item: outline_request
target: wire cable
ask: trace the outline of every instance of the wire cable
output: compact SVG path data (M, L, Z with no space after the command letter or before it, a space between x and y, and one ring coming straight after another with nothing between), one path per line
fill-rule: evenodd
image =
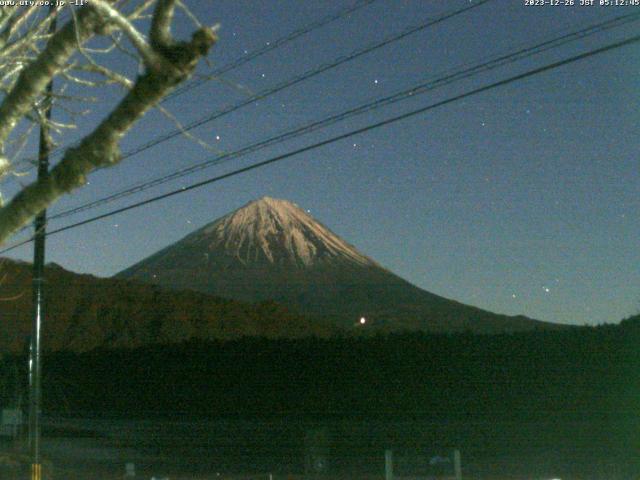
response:
M219 77L248 63L253 60L281 47L304 35L308 34L333 22L341 19L379 0L360 0L353 5L337 12L323 17L284 36L269 42L264 46L248 54L212 71L207 77ZM163 98L159 103L163 103L187 92L209 81L209 78L201 78L189 82L189 83L178 88ZM70 145L60 146L52 150L51 156L56 157L63 151L78 145L79 141ZM34 158L29 158L19 161L20 164L32 162L38 159Z
M640 12L617 17L540 43L534 46L523 48L515 52L494 57L489 60L461 71L449 72L441 76L383 98L372 101L321 120L313 122L278 135L246 146L239 149L178 170L109 195L102 198L61 212L50 216L50 220L59 219L98 207L185 176L265 148L320 129L357 115L416 96L484 72L489 71L560 46L578 39L635 21L640 20Z
M121 154L120 161L136 155L166 141L170 140L203 125L227 115L255 102L269 97L277 93L365 55L417 33L476 8L495 0L480 0L475 3L445 13L418 25L409 27L398 34L392 35L378 42L354 51L350 54L339 57L333 61L319 66L264 90L235 104L209 114L185 126L173 130ZM60 147L52 152L52 158L64 151L64 147ZM134 189L140 184L129 187Z
M524 79L597 55L626 46L640 42L640 34L632 37L549 64L492 83L411 111L323 140L239 169L198 182L182 188L116 209L106 213L47 232L47 237L100 220L192 190L287 159L354 136L404 120L411 118L429 111ZM31 242L32 238L0 251L2 254Z
M157 145L238 110L257 101L261 100L335 68L386 46L404 39L409 36L420 32L428 28L467 12L493 0L479 0L478 2L448 12L418 25L409 27L401 32L390 36L383 40L357 50L347 55L341 56L329 63L323 64L255 94L235 104L209 114L183 127L161 135L135 148L124 153L120 159L124 160L138 154Z
M280 47L302 36L355 12L360 9L373 3L378 0L361 0L353 5L333 14L331 14L293 32L272 42L268 42L265 46L249 54L239 58L213 71L210 75L216 77L221 76L247 63L252 60ZM204 79L194 80L187 85L182 86L164 98L163 102L169 100L203 84L209 80L205 78Z
M321 65L302 74L280 83L238 103L212 113L182 128L171 131L122 154L120 161L124 160L166 141L181 135L186 132L210 122L252 103L267 97L348 62L395 42L452 18L479 7L494 0L480 0L476 3L449 11L435 18L415 26L411 26L399 33L388 37L379 42L370 45L357 50L348 55L342 56L329 63ZM139 184L129 188L136 188L142 184ZM56 218L55 214L52 218Z

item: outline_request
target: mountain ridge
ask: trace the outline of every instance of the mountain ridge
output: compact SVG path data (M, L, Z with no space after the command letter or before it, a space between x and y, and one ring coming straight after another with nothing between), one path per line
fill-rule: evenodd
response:
M263 196L261 199L247 203L242 207L200 228L179 240L191 248L222 248L226 254L243 264L254 263L289 263L299 266L308 266L326 261L337 260L349 261L361 265L379 266L376 262L357 251L353 246L343 240L326 227L313 219L298 206L290 202ZM145 261L136 264L120 272L115 276L127 276L129 271ZM170 246L151 256L157 258L167 253ZM201 260L208 261L206 251Z
M157 344L169 344L192 340L231 340L247 336L290 339L312 336L325 337L334 335L337 330L324 324L311 321L273 302L264 302L251 304L217 297L194 291L176 291L140 282L99 277L71 272L55 264L45 266L45 300L42 343L45 351L59 351L66 350L79 352L110 348L134 348ZM32 300L31 292L32 278L32 264L3 258L0 265L5 280L2 285L3 296L0 300L0 352L20 353L25 351L31 328Z
M272 300L285 305L303 315L328 319L341 328L353 328L362 317L369 320L368 325L381 331L420 330L435 332L450 332L469 331L481 333L494 333L542 328L558 328L553 324L518 316L513 317L497 314L442 297L419 288L386 269L342 239L299 207L289 201L263 197L211 222L165 248L117 274L116 278L135 279L177 289L189 289L245 301Z

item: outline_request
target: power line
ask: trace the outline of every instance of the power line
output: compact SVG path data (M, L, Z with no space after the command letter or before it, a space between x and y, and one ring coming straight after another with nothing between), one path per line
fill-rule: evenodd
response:
M345 17L379 0L360 0L353 5L334 13L321 18L290 33L273 41L268 42L265 46L254 51L212 71L207 77L219 77L233 70L242 66L255 59L281 47L300 37L310 33L320 28ZM178 88L161 100L161 104L180 95L181 95L209 81L209 78L200 78L202 79L193 80L186 85ZM63 151L79 144L79 142L75 142L74 144L57 147L50 152L53 157L58 156ZM32 162L34 158L22 160L20 163Z
M595 55L640 42L640 34L566 59L548 64L508 78L492 83L426 106L348 132L271 158L197 183L123 207L111 211L91 218L50 231L47 236L56 234L130 210L204 186L281 161L300 154L388 125L416 116L439 107L447 105L478 94L528 78ZM0 255L32 241L33 240L29 239L1 251Z
M246 106L270 96L337 67L400 40L469 11L493 0L480 0L467 6L449 11L437 17L419 25L409 27L399 33L388 37L381 41L359 49L347 55L339 57L333 61L319 66L262 91L229 107L216 111L185 126L159 136L122 154L120 161L127 159L166 141L170 140L198 127L236 111ZM54 150L55 155L60 153L64 147Z
M272 42L268 42L265 46L249 54L239 58L213 71L210 76L221 76L251 61L296 39L297 38L342 18L360 9L373 3L378 0L361 0L352 6L335 13L322 18L314 22ZM184 86L177 89L163 99L164 102L182 94L208 81L208 79L195 80Z
M425 93L432 90L517 61L566 44L575 40L638 20L640 16L640 12L619 16L540 43L533 46L520 49L515 52L494 57L489 60L466 69L441 76L383 98L372 101L321 120L313 122L278 135L249 145L242 148L156 178L80 206L59 213L50 217L51 220L62 218L91 209L146 190L204 169L245 155L328 126L348 118Z
M183 127L157 137L122 154L121 161L136 155L159 144L179 136L187 132L265 98L300 83L385 46L403 39L411 35L480 6L494 0L481 0L474 4L450 11L435 18L419 25L410 27L399 33L388 37L381 41L357 50L348 55L339 57L333 61L319 66L262 91L233 105L209 114ZM129 187L135 189L140 185Z
M347 55L339 57L333 61L294 77L262 91L245 100L221 110L216 111L180 129L176 129L124 153L121 157L121 161L142 152L159 144L181 135L186 132L222 117L254 102L265 98L348 62L395 42L422 31L432 26L476 8L493 0L479 0L478 2L467 6L450 11L419 25L410 27L397 34L388 37L381 41L357 50ZM50 218L60 218L54 215ZM138 185L130 188L137 188Z
M469 11L493 0L479 0L478 2L446 13L419 25L409 27L398 34L392 35L381 41L354 51L350 54L339 57L331 62L319 66L264 90L235 104L209 114L183 127L159 136L135 148L124 153L121 158L122 160L133 156L157 145L240 109L257 101L261 100L335 68L388 45L394 43L419 32Z

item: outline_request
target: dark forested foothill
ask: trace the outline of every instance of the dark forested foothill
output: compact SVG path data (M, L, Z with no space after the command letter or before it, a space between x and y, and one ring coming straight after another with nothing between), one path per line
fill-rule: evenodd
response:
M130 349L98 349L88 352L55 352L44 357L44 414L110 418L213 419L247 419L254 421L293 419L306 422L346 421L363 429L359 440L377 451L390 444L403 446L433 442L464 447L467 456L519 455L526 450L562 464L564 458L584 458L583 466L595 462L617 462L631 469L637 461L640 401L640 316L616 325L488 336L467 334L433 335L420 333L354 337L286 339L244 338L226 341L195 341ZM23 356L4 357L5 371L27 362ZM385 424L378 431L361 425Z
M505 418L554 414L617 417L635 412L639 405L640 321L637 317L614 326L487 336L466 334L432 335L417 333L367 337L272 339L249 337L228 341L190 341L179 344L156 345L133 349L95 350L83 353L59 352L44 356L45 410L58 413L182 414L212 417L242 415L263 416L284 415L393 416L398 417L418 415L427 417L489 415Z

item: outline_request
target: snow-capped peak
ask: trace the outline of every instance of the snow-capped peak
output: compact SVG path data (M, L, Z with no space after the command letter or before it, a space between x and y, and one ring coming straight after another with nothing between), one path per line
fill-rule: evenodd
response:
M359 252L352 246L344 241L296 205L285 200L263 197L211 223L188 237L188 241L198 243L205 241L209 250L224 248L226 255L232 255L244 263L264 261L271 263L294 263L300 266L306 266L332 260L345 261L362 265L378 266L375 262Z

